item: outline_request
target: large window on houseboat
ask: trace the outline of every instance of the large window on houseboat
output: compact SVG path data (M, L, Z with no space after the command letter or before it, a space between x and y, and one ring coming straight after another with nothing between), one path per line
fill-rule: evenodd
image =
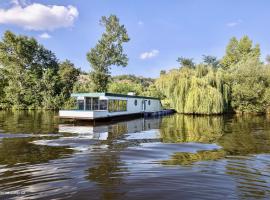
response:
M109 100L109 112L116 112L127 111L127 101L125 100L117 100L113 99L115 100Z
M85 109L88 110L92 110L92 99L88 97L86 97L85 100L86 106L85 104Z
M125 100L120 100L119 103L119 111L127 111L127 101Z
M85 100L85 110L107 110L107 100L99 100L99 98L86 97ZM82 100L78 100L78 109L80 110L84 110L84 101Z
M79 100L77 101L78 107L79 110L84 110L84 100Z
M92 104L92 110L99 110L99 99L97 98L93 98L93 104L92 102L93 106Z
M107 100L100 100L100 110L107 110Z

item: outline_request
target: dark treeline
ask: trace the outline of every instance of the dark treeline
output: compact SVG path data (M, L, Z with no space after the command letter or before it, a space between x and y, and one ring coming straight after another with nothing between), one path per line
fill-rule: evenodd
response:
M177 59L179 66L169 71L161 70L159 78L155 79L140 77L129 75L111 76L111 66L128 66L128 57L124 52L123 44L127 43L130 39L126 29L115 15L107 17L102 17L100 23L105 30L95 47L91 49L86 56L91 68L90 73L82 72L69 61L59 61L54 53L44 47L33 38L14 34L8 31L4 34L0 43L0 109L49 109L70 108L75 103L70 97L71 92L112 92L125 94L129 92L134 92L138 95L152 96L161 98L164 107L174 108L178 113L195 114L220 114L228 112L249 113L265 113L270 111L270 65L260 61L260 45L253 45L251 40L246 35L240 39L233 37L227 46L225 54L220 60L210 55L203 55L203 61L198 64L194 63L193 59L181 57ZM270 56L266 59L270 62Z

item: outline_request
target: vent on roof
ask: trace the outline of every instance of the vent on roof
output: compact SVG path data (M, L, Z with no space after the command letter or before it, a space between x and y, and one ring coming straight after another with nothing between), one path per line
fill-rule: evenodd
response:
M134 96L135 96L135 92L128 92L127 95Z

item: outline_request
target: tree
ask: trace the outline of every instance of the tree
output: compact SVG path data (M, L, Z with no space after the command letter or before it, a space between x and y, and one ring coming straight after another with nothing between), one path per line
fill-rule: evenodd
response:
M237 112L241 112L262 113L266 111L269 100L265 97L269 95L264 93L267 91L269 83L267 81L268 76L265 72L265 68L256 58L251 57L247 60L240 61L237 65L230 68L229 74L230 80L229 78L229 83L231 87L232 94L231 95L231 102L232 108Z
M195 65L192 58L188 58L180 57L177 59L177 62L179 62L181 67L183 67L194 68L195 66Z
M112 82L109 86L108 91L114 93L123 94L127 94L129 92L135 92L136 95L141 95L143 90L142 85L140 84L138 84L130 82Z
M57 59L53 53L45 48L37 42L34 38L30 38L25 36L17 36L8 30L4 35L3 39L0 43L0 63L3 67L5 79L8 80L4 89L5 95L5 99L8 104L15 108L26 108L30 107L35 108L40 106L43 98L42 91L47 90L47 85L42 85L41 80L43 76L48 70L55 75L58 69L58 63Z
M59 64L55 54L45 48L34 39L26 36L16 35L9 31L4 34L2 41L0 41L0 107L3 108L10 107L16 109L57 109L68 100L73 88L74 83L77 79L79 72L70 61L65 61Z
M244 36L238 41L234 36L230 41L226 48L226 53L224 57L222 58L221 63L222 67L225 69L226 69L244 59L246 60L251 56L258 60L259 60L260 54L260 49L259 45L254 45L256 46L252 47L252 42L249 38L248 36Z
M147 88L152 84L154 83L154 79L150 78L146 78L141 76L129 75L119 75L117 76L113 76L112 78L112 82L130 82L142 85L143 88Z
M69 98L71 93L72 93L74 84L78 79L80 72L80 70L75 67L75 65L68 60L64 60L66 61L60 63L58 72L61 86L61 92L63 96L65 99Z
M119 23L119 19L114 15L111 15L108 17L103 16L100 21L101 26L105 27L105 31L95 47L90 50L87 54L87 58L93 70L90 73L91 81L92 79L94 86L94 91L98 92L107 91L107 86L109 81L110 73L110 66L114 65L119 66L127 66L128 62L128 58L126 54L124 54L123 49L123 44L130 40L125 27Z
M220 72L215 70L211 67L201 67L197 66L196 68L181 68L177 70L172 70L159 78L156 82L156 88L163 93L168 100L171 108L177 109L175 110L180 113L193 114L220 114L226 112L228 109L228 102L229 88L224 82L223 78L220 74Z
M215 68L217 68L219 64L219 60L218 62L217 57L209 55L203 55L203 62L208 65L213 66Z

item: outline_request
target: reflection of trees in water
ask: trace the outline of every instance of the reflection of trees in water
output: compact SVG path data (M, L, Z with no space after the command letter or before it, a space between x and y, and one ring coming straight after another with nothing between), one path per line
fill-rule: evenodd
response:
M58 120L54 117L57 113L50 111L0 111L0 123L1 125L0 129L2 129L6 132L19 133L57 133L57 128L56 128Z
M51 176L45 177L37 177L36 173L31 173L40 170L39 165L35 166L35 164L46 163L50 161L50 160L63 158L73 153L73 150L62 147L58 147L42 146L29 143L35 139L33 138L5 138L1 140L0 147L0 165L3 165L3 169L8 169L1 172L0 175L0 190L4 190L10 188L21 188L22 186L31 185L35 182L48 182L48 180L56 179L60 180L63 177L56 177Z
M251 153L265 153L270 152L270 120L262 116L235 116L226 121L225 117L217 116L197 117L181 115L174 115L168 118L163 118L162 121L160 130L161 136L163 142L191 142L214 143L218 144L230 155L245 155Z
M207 151L198 151L197 153L179 152L173 154L169 160L162 161L162 164L167 165L189 165L199 161L216 160L222 158L224 158L226 154L223 150L211 150Z
M196 142L211 143L217 141L222 135L222 131L224 123L223 122L223 117L219 116L195 116L197 117L186 115L181 115L177 114L170 117L164 118L163 117L160 129L161 137L163 142L173 143L186 142Z
M262 116L243 116L239 117L235 116L230 123L226 123L225 130L225 134L218 140L218 144L221 145L224 150L230 155L242 155L260 153L265 153L270 152L270 127L269 120Z
M106 141L103 141L104 144L108 145L108 150L102 151L95 154L94 160L90 161L95 165L87 170L87 174L88 174L86 178L97 183L99 187L102 199L116 199L124 195L121 191L121 187L124 183L124 178L127 174L128 169L124 166L125 164L121 161L120 154L122 149L126 148L126 145L115 142L119 139L122 139L125 133L128 133L128 122L118 122L120 123L110 125L108 126L109 135Z
M162 164L167 165L189 165L199 161L203 161L216 160L227 156L225 164L225 173L234 178L236 185L236 189L239 196L246 199L253 198L267 198L270 196L269 179L270 175L269 171L270 167L269 161L269 157L262 160L255 156L250 156L249 154L270 153L270 119L263 116L233 116L232 118L206 117L195 117L176 115L171 117L171 119L164 119L162 123L161 134L164 142L214 142L220 145L223 149L208 151L200 151L196 153L184 153L182 152L174 153L169 160L162 161Z
M269 171L270 167L269 160L269 156L266 160L258 158L257 156L243 156L249 154L270 153L270 120L262 116L241 116L239 117L234 117L231 123L226 124L226 134L219 140L219 144L223 147L227 154L232 156L227 159L226 166L226 173L234 178L236 182L237 191L241 198L247 199L262 198L267 199L270 195L270 183L269 178L270 176Z
M124 165L124 164L121 160L119 153L119 152L106 151L105 153L99 154L96 158L94 162L95 166L88 169L87 173L88 173L87 179L91 180L92 181L97 182L101 190L102 199L119 199L117 198L124 195L121 191L121 187L124 183L124 177L127 176L127 169Z
M33 138L5 138L1 140L0 147L0 164L5 165L14 165L18 163L25 163L34 164L47 162L53 159L57 159L65 156L70 154L74 151L65 147L54 147L43 145L37 145L30 143L31 141L36 140Z
M125 140L125 137L130 133L140 132L153 129L158 129L160 125L160 118L154 119L155 118L150 119L138 118L140 119L129 120L131 121L117 122L119 123L109 125L108 128L109 135L106 141L102 143L108 145L108 150L100 152L95 155L94 161L90 161L94 163L94 167L89 168L87 171L87 179L88 179L97 183L101 190L102 199L118 199L123 196L123 192L121 192L121 186L125 184L124 179L128 174L128 169L125 164L121 159L120 155L122 150L130 146L134 145L134 141ZM121 142L118 141L121 140Z
M269 170L270 164L269 166L268 159L266 162L257 158L257 157L250 156L248 157L234 157L227 160L226 165L226 174L227 174L235 179L237 192L241 199L269 199L270 193L270 184L269 177L270 175Z

